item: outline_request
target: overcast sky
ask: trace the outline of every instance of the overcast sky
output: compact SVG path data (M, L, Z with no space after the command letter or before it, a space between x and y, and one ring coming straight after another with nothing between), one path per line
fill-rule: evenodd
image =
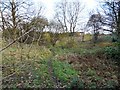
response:
M60 0L33 0L33 1L35 4L37 8L41 2L45 7L45 11L44 14L46 18L51 19L52 19L54 15L54 11L55 5L56 3L62 1ZM85 17L89 17L88 16L86 13L87 12L94 9L98 6L98 2L97 1L99 0L95 1L97 0L78 0L84 3L85 7L85 9L83 10L85 10L83 14L84 14ZM72 0L68 0L66 1L70 1ZM75 1L77 0L73 0L71 1Z

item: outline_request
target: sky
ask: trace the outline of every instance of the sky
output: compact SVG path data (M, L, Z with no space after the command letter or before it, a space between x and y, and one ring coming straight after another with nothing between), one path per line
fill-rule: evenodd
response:
M54 11L55 5L56 3L62 1L60 0L33 0L34 4L35 2L36 7L39 6L40 2L41 3L45 6L45 12L44 13L45 17L49 19L49 20L53 18L55 12ZM97 3L99 3L95 0L78 0L82 2L83 2L84 6L85 4L85 9L83 10L86 10L82 12L84 12L83 15L84 16L89 17L87 16L86 16L86 12L87 12L96 8L98 5ZM71 0L67 0L68 2ZM73 0L71 1L75 1L77 0Z

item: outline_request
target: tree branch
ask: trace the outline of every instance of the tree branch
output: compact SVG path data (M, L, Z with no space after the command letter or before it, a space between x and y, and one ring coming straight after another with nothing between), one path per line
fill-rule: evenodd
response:
M34 30L29 30L29 31L25 33L10 43L6 46L0 50L0 52L1 52L9 47L13 44L18 40L22 38L22 37L26 35L32 31Z

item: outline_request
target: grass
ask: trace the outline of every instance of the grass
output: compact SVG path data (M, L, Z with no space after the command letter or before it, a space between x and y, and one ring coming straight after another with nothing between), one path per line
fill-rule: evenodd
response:
M56 60L54 60L53 63L54 72L56 76L57 76L61 83L65 84L64 85L68 84L69 85L71 81L71 79L74 77L78 77L76 76L80 73L79 72L75 70L71 67L72 66L67 63L68 62L63 62Z
M59 82L60 83L60 87L65 87L70 88L74 87L87 88L108 88L110 87L115 88L118 84L118 70L117 72L118 67L112 61L108 60L107 61L103 54L103 57L102 54L103 49L110 44L106 43L103 45L104 44L97 43L94 47L91 43L87 42L81 42L76 46L78 47L73 47L69 48L65 47L64 48L56 46L54 47L50 46L50 47L41 46L24 44L21 45L18 43L13 44L13 45L4 51L3 50L2 56L2 60L3 84L3 88L7 87L22 88L32 88L36 87L41 88L55 88L54 82L51 79L51 75L49 71L49 66L48 64L49 60L52 60L53 73Z
M40 88L45 87L49 87L47 88L53 87L53 82L51 82L50 77L50 75L48 71L48 65L47 63L49 59L52 55L52 53L48 48L42 47L37 46L39 47L32 46L32 50L31 51L29 46L25 45L21 48L18 48L15 44L8 49L2 53L3 58L2 61L3 59L2 65L3 63L3 78L5 78L3 81L3 87L38 87ZM67 76L71 77L72 75L73 73L73 75L78 71L76 71L69 66L71 65L66 65L66 63L59 61L53 60L53 68L55 69L55 73L60 80L61 81L67 82L70 81ZM13 78L13 76L7 78L6 78L6 77L12 74L15 73ZM22 48L22 53L21 51ZM9 84L8 82L9 79ZM29 52L29 56L28 54ZM62 86L64 86L63 84ZM60 70L62 71L59 71Z

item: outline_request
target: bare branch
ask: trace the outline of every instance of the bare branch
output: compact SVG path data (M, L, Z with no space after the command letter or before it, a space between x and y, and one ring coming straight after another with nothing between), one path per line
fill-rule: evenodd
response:
M0 52L1 52L9 47L13 44L24 36L31 32L32 31L34 30L30 30L24 34L13 41L6 46L0 50Z

